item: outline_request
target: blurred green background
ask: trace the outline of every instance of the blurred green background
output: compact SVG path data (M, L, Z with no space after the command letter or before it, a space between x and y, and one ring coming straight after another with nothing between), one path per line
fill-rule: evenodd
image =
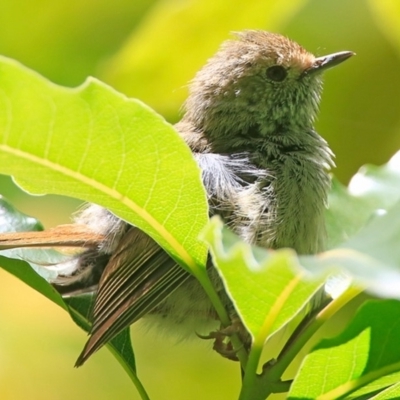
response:
M337 168L334 172L344 184L365 163L382 164L400 148L400 1L393 0L223 0L88 0L84 2L76 0L0 0L0 53L18 60L56 83L67 86L78 86L89 75L95 76L129 96L143 100L173 122L179 120L179 109L186 96L188 81L231 31L248 28L274 31L287 35L318 55L344 50L354 50L358 56L326 74L324 94L317 129L329 142L336 155ZM28 398L32 400L97 399L139 399L125 374L107 350L101 350L83 368L76 370L72 366L85 341L85 334L71 322L67 314L0 269L0 398L6 400ZM148 333L140 324L132 329L139 374L153 400L175 399L180 400L227 400L236 398L240 379L237 365L221 359L212 352L209 344L200 341L176 343L173 339ZM68 222L71 214L79 205L80 201L53 196L33 197L21 192L8 177L0 177L0 192L21 210L40 219L47 227Z

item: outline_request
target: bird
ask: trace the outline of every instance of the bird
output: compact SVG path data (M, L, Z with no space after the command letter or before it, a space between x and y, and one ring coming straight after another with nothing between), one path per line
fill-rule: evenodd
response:
M333 154L327 143L314 129L321 96L323 72L350 58L355 53L347 51L316 57L295 42L282 35L261 30L248 30L235 33L233 38L224 42L214 56L209 59L189 84L189 95L183 107L183 117L174 127L191 150L201 170L203 183L207 193L210 217L218 214L227 226L247 243L269 249L292 248L299 254L314 254L323 250L326 236L324 216L330 184L329 170L334 167ZM108 210L96 204L89 204L76 216L73 227L83 227L95 237L92 244L87 238L81 241L90 247L59 266L60 277L54 283L58 290L67 295L86 288L96 288L89 338L75 365L80 366L94 353L125 328L142 318L160 330L179 332L184 336L192 334L214 323L218 318L200 283L174 260L147 234L119 218ZM233 308L209 259L208 271L226 307ZM7 242L0 237L0 245Z

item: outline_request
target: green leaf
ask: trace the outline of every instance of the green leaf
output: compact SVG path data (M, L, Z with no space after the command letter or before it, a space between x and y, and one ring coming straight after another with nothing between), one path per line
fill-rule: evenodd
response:
M136 374L135 358L130 338L130 329L128 326L108 343L107 346L113 353L123 367L128 373L129 375ZM92 294L85 294L65 299L72 317L77 324L79 326L86 331L90 331L90 324L91 312L95 296Z
M315 256L300 256L299 259L302 266L315 274L324 273L333 269L343 269L351 274L356 283L365 286L366 290L378 296L400 298L400 274L400 201L385 214L376 217L356 235L338 247Z
M388 163L380 167L368 165L361 168L359 172L352 178L348 188L344 187L334 179L330 198L330 205L327 215L327 223L331 241L336 246L330 250L315 256L303 256L299 257L301 265L315 274L341 269L349 272L356 283L365 286L368 291L378 296L399 298L400 276L400 204L400 151L390 159Z
M328 248L332 248L342 243L347 240L361 229L371 216L372 211L370 206L365 200L357 198L351 195L346 187L339 182L336 178L333 178L331 190L329 194L329 206L325 214L328 236Z
M95 296L92 294L83 294L77 296L69 297L65 298L65 302L68 306L71 311L71 315L73 319L76 323L80 327L87 332L90 330L90 325L89 321L90 319L91 311L94 301Z
M351 180L347 189L334 178L332 182L332 189L329 195L329 207L326 214L329 242L329 248L332 248L346 241L351 237L358 232L376 216L389 209L400 200L400 151L390 159L388 163L382 166L365 165L355 174Z
M1 268L2 268L18 278L37 291L61 307L65 309L67 308L58 292L26 262L21 260L10 258L0 255L0 264Z
M378 394L376 396L370 397L370 400L393 400L399 398L400 398L400 382L399 382L382 391Z
M293 384L290 391L289 399L311 399L326 400L344 398L355 398L379 391L397 382L400 377L400 348L397 341L400 336L400 302L393 300L385 301L369 301L362 306L345 330L335 338L322 340L305 359Z
M292 250L286 249L271 251L251 246L245 243L223 226L222 221L217 217L213 217L204 234L204 238L210 245L210 250L213 257L213 263L221 276L225 289L231 300L240 318L253 340L251 349L246 367L242 393L240 398L253 400L264 399L266 394L272 388L262 379L257 379L256 373L259 366L262 352L265 344L274 334L294 320L302 312L305 316L310 306L310 301L322 287L326 278L311 279L305 275L304 271L300 268L296 255Z
M51 249L43 249L17 248L13 249L0 251L0 255L12 259L22 260L28 262L33 270L37 272L42 277L48 281L54 280L58 274L50 268L45 268L61 262L67 259L67 256ZM39 231L43 230L42 224L34 218L20 212L13 207L5 198L0 195L0 233L31 231ZM18 273L23 274L24 268L16 268L14 275ZM8 265L12 269L14 264L10 261L4 261L4 265ZM27 283L23 276L19 277Z
M354 175L349 184L349 193L356 198L365 200L369 203L371 208L376 209L380 208L387 210L400 199L400 152L397 152L389 161L389 162L381 166L367 165L363 166L356 175Z
M37 220L29 216L18 211L0 194L0 233L10 232L29 231L38 231L43 230L42 224Z
M0 173L11 175L27 191L37 194L49 193L72 196L104 206L120 217L144 230L181 263L193 269L205 264L207 251L205 245L198 240L198 234L207 222L207 202L200 176L200 171L188 148L173 128L158 115L139 101L127 98L95 79L89 78L80 88L70 89L57 86L12 60L0 57Z
M93 294L87 294L64 299L61 296L47 280L56 277L46 272L47 268L44 265L50 266L54 263L61 262L67 257L53 250L46 250L14 249L0 252L0 267L4 269L55 303L69 312L73 320L84 330L88 332L90 329L90 317L94 296ZM134 353L131 345L129 328L126 328L107 344L109 348L133 381L140 393L145 392L136 375ZM22 230L41 230L41 224L35 219L20 212L10 205L4 198L0 197L0 225L2 232L10 232ZM142 398L147 398L144 394Z
M324 279L311 280L307 278L298 263L295 253L289 249L270 251L248 245L223 226L222 222L218 217L214 217L205 232L204 237L210 245L214 263L223 279L224 285L243 322L255 341L262 344L273 334L299 313L323 284Z
M56 277L56 274L41 266L50 264L64 260L64 255L51 250L12 249L0 252L0 266L60 306L66 308L65 304L58 293L52 286L48 284L47 280ZM42 230L42 226L38 220L18 211L0 195L0 233L10 232ZM30 261L30 266L24 261Z

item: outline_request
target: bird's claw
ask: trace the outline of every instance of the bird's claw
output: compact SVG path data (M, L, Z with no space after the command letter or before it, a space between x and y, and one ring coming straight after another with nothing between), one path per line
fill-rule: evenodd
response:
M197 333L198 337L205 340L214 339L213 349L225 358L234 361L238 361L237 354L238 349L233 349L232 343L229 341L229 337L235 334L241 334L243 326L241 322L239 324L235 322L228 326L215 331L210 332L208 335L201 335Z

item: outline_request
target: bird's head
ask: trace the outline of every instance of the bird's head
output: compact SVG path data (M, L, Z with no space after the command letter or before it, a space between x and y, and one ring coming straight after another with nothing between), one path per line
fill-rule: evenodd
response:
M296 43L283 36L263 31L250 31L236 33L236 38L225 42L218 51L196 75L190 86L190 94L185 106L186 110L185 119L189 119L196 128L204 133L211 141L231 138L241 140L267 137L272 134L278 134L311 127L317 114L322 86L322 72L331 67L337 65L355 53L346 51L317 58Z

